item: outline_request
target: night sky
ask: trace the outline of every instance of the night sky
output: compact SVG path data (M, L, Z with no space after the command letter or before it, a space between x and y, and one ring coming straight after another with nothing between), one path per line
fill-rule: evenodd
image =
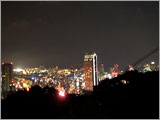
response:
M81 64L81 68L83 65L84 54L87 52L93 51L97 53L99 63L103 63L106 71L116 63L120 65L120 68L124 68L129 64L133 63L148 53L153 49L159 46L159 1L145 2L141 2L137 1L133 2L111 2L107 1L103 2L64 2L60 1L40 2L13 2L1 2L1 31L2 61L6 62L13 61L14 63L14 67L36 67L43 65L47 67L53 67L58 66L62 68L67 68L74 64ZM157 56L152 58L158 58Z

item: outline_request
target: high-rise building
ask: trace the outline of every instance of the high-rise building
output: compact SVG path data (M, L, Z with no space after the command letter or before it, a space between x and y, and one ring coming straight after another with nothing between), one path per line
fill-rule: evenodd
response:
M95 53L89 54L87 53L84 58L84 76L85 74L84 78L85 82L85 88L83 88L87 91L93 91L93 87L98 85L98 70L97 59L97 55Z
M99 66L99 70L98 68L99 72L99 81L106 79L105 78L104 65L102 64L100 65Z
M2 99L5 99L6 98L8 94L11 90L10 84L12 84L13 80L12 81L13 75L13 63L12 62L10 63L6 63L2 62L2 76L0 77L2 77L1 81L2 79L1 84L2 82L1 87L1 95Z

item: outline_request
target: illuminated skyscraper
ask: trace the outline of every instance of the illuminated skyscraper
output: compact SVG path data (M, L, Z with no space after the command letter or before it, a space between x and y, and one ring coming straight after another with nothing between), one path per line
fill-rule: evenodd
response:
M97 86L98 84L98 69L97 60L97 56L94 52L93 54L86 54L84 58L84 71L85 77L84 75L85 84L85 88L83 88L87 91L93 91L93 86Z
M5 99L10 91L11 91L10 84L12 83L13 73L13 63L12 62L10 63L6 63L2 62L2 76L0 77L2 77L1 81L2 79L1 84L2 82L1 87L1 93L2 99Z

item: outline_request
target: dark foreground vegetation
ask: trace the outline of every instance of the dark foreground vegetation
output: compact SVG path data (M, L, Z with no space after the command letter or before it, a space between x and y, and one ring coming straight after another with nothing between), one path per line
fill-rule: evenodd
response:
M58 95L58 91L53 88L45 87L43 89L37 86L32 87L29 92L25 91L19 91L15 93L8 96L6 100L1 100L1 118L24 118L22 119L29 118L35 118L39 119L44 118L70 118L74 119L79 118L90 118L94 119L95 118L99 119L102 118L115 119L119 118L123 119L127 118L152 119L159 119L159 71L143 73L139 73L136 71L131 71L133 72L128 72L115 78L111 80L106 79L100 82L99 86L95 87L93 93L89 95L83 95L79 96L75 95L66 95L65 97L61 97ZM126 79L126 84L121 81Z

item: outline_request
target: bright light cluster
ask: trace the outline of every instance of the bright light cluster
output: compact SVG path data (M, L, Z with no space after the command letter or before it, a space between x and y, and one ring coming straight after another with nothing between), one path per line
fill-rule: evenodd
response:
M65 92L63 91L59 91L59 95L64 97L65 96Z
M24 70L20 68L16 68L18 69L13 69L13 71L18 72L20 72Z

